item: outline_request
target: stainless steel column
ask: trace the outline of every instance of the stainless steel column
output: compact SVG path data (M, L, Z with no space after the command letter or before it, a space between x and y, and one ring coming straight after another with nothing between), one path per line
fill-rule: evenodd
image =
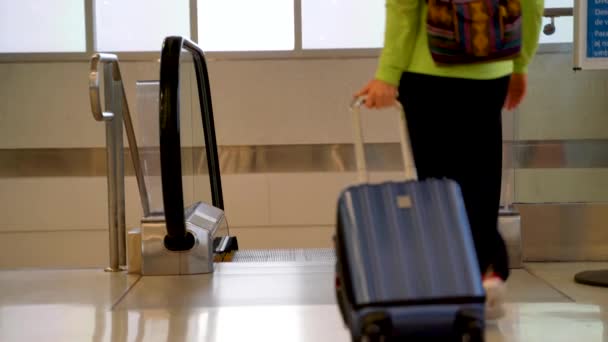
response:
M125 92L116 55L107 54L96 54L92 57L89 78L89 92L92 112L95 120L106 122L106 142L108 203L109 247L110 266L105 270L114 272L121 271L121 266L127 266L126 249L125 197L124 164L123 119L125 126L126 132L129 143L130 152L138 184L141 202L144 215L149 215L149 203L147 190L145 184L138 150ZM99 87L99 64L103 64L104 90L105 95L104 102L107 111L101 111L101 97Z
M114 118L112 121L114 138L116 143L114 148L115 166L115 177L116 181L115 186L117 230L118 238L118 245L119 265L126 267L126 229L125 198L124 155L123 124L124 117L123 108L123 104L127 99L123 97L122 90L122 81L118 80L112 79L113 96L112 97L112 110L115 114Z
M117 83L113 78L113 64L104 64L104 95L105 108L114 115L105 119L106 132L107 187L108 195L108 209L110 266L105 271L116 272L121 271L120 265L126 265L125 258L125 241L124 234L125 228L124 199L124 159L122 155L123 139L121 98L117 89Z

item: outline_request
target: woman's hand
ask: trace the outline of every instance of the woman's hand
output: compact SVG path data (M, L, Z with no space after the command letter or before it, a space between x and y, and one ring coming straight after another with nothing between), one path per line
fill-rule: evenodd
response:
M504 108L508 110L513 110L517 108L521 103L526 95L527 89L527 75L514 73L511 77L509 84L508 91L505 103Z
M394 105L397 99L397 87L382 81L374 79L368 83L365 87L355 94L355 97L366 96L365 106L368 108L376 108L378 109L388 107Z

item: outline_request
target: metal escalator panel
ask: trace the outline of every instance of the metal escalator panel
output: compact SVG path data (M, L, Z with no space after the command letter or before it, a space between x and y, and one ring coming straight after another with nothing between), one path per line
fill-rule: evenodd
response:
M309 249L261 249L241 250L235 253L231 261L235 263L278 263L282 262L321 263L334 264L336 260L334 248L311 248Z

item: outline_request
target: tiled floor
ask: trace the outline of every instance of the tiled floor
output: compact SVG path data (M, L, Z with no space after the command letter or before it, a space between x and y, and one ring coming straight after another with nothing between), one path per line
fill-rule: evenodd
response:
M530 273L550 284L554 288L578 303L583 303L598 304L608 306L608 288L599 288L578 284L573 281L574 275L581 271L608 269L608 263L536 263L532 264L528 264L527 268Z
M299 269L286 265L277 264L250 268L239 265L221 266L213 276L208 275L181 277L136 277L123 274L110 274L97 270L55 271L0 271L0 342L25 341L172 341L349 341L348 333L344 328L333 298L331 266L319 265ZM608 341L608 289L599 289L576 284L571 280L576 272L589 269L608 268L608 264L549 263L526 265L526 270L515 270L509 284L509 311L507 317L487 328L487 341L578 341L583 342Z
M120 273L107 273L102 270L91 269L89 270L46 270L24 271L0 271L0 309L15 306L75 305L94 306L103 309L110 309L114 303L118 302L139 279L139 276Z

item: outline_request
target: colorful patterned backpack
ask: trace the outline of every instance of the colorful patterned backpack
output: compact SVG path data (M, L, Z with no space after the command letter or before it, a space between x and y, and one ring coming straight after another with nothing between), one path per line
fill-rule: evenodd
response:
M467 64L488 62L507 59L512 59L518 55L521 49L522 39L522 25L521 0L427 0L428 6L427 29L430 51L434 61L438 64Z

